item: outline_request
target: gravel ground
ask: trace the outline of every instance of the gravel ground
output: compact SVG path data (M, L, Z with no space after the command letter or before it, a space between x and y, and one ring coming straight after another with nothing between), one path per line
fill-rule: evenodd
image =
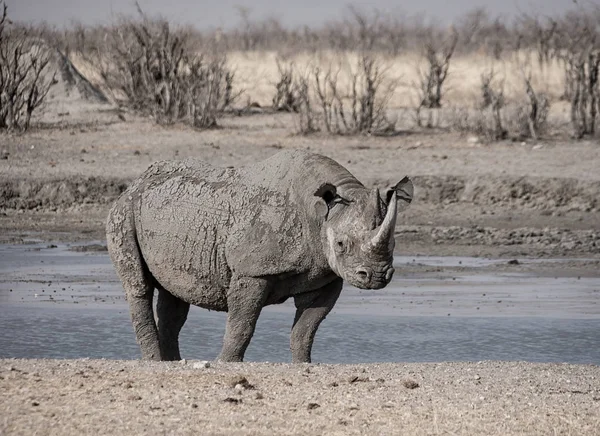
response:
M393 434L428 435L442 434L531 435L600 435L600 366L507 362L340 365L299 365L256 363L232 364L197 362L152 363L137 361L77 360L9 360L0 360L0 433L14 435L185 434L222 435Z

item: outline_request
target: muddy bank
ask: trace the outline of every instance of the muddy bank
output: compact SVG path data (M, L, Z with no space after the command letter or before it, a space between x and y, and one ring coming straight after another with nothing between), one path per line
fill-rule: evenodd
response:
M114 201L127 187L131 180L125 180L95 177L76 176L63 179L47 180L31 180L26 178L0 182L0 208L5 209L28 210L34 210L38 211L47 210L51 211L91 204L98 205L105 205Z
M487 361L476 363L333 365L297 365L258 363L224 364L196 362L152 363L133 361L63 360L0 360L0 414L0 433L14 435L42 433L50 435L79 434L225 434L230 435L383 434L536 435L559 434L597 435L600 428L600 370L599 366Z
M415 204L401 217L396 232L398 247L413 247L420 253L441 253L438 248L445 245L447 254L507 256L522 255L541 256L595 255L600 253L600 213L598 209L600 182L565 179L513 178L460 178L453 176L415 176ZM18 234L23 231L45 232L71 232L74 239L104 239L104 219L112 202L125 190L130 179L72 176L64 179L48 180L11 179L0 181L0 226L4 229L0 238L6 242L18 242ZM375 185L386 186L387 180L379 180ZM54 239L50 234L41 238L48 240ZM76 238L78 232L84 234L83 238Z
M598 194L600 190L600 182L594 181L558 178L503 177L418 176L412 176L415 186L415 204L431 204L443 206L454 203L460 203L465 205L488 206L529 209L543 211L549 214L560 212L597 212L600 205ZM131 179L77 176L70 176L61 179L33 180L29 178L17 178L0 181L0 209L32 210L66 208L84 204L106 204L113 201L125 190ZM393 179L376 179L365 181L368 185L385 187L393 183Z

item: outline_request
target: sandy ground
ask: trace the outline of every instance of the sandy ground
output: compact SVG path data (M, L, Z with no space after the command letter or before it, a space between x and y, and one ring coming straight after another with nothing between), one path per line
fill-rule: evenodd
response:
M347 435L351 434L470 435L482 434L493 435L597 435L600 431L600 367L581 365L508 363L498 362L419 364L326 365L294 365L259 363L235 364L211 364L208 369L203 362L171 363L91 360L61 361L31 360L1 360L0 365L0 434L89 435L106 434L299 435L316 434Z

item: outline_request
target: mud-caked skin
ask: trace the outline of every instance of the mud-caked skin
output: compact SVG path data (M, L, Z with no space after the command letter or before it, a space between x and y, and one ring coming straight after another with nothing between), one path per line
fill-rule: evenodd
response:
M213 167L196 160L161 162L154 164L121 195L110 211L107 222L107 239L110 256L125 289L135 333L144 359L163 360L180 360L178 335L186 320L190 304L228 313L224 341L219 361L241 361L253 334L257 319L263 306L282 303L292 296L297 308L290 339L293 362L310 362L313 339L318 326L331 310L340 294L343 280L363 289L379 289L387 285L393 276L394 231L397 212L412 201L413 183L406 177L382 194L376 189L368 190L343 167L327 157L300 151L283 151L262 162L237 169ZM155 288L158 292L157 321L154 317L152 304Z

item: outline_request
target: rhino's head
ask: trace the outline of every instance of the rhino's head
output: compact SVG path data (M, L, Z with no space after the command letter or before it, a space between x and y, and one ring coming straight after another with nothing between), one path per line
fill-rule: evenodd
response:
M340 193L332 184L323 184L315 194L320 198L321 208L325 218L322 229L323 243L326 257L331 268L337 275L354 286L365 289L379 289L385 287L391 280L394 271L393 267L394 233L397 213L404 208L413 200L413 183L406 177L397 184L381 195L378 189L353 188Z

